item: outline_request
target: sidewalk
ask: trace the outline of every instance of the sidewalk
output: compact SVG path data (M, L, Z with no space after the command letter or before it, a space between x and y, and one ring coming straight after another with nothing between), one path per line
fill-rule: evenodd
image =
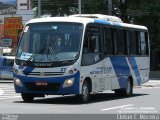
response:
M149 80L149 82L143 84L142 86L149 87L160 87L160 80Z

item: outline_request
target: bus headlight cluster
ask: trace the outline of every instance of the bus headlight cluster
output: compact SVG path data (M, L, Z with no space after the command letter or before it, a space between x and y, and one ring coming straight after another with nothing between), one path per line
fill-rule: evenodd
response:
M64 81L63 88L67 87L71 87L72 86L74 82L74 78L70 78L72 79L68 79Z
M14 81L17 86L23 86L21 80L17 78L14 78Z

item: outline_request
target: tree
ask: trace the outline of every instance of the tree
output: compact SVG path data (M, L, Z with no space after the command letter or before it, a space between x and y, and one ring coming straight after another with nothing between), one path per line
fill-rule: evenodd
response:
M42 6L42 15L46 14L50 14L52 16L61 16L74 14L78 14L78 0L41 0ZM107 14L107 1L109 0L82 0L82 13L89 14ZM33 2L33 7L37 7L38 5L38 0L31 0L32 4Z
M61 16L73 14L77 13L78 9L77 11L77 1L73 0L41 0L41 6L42 12L41 14L43 15L48 14L46 15L57 16ZM37 7L38 5L38 0L31 0L31 1L33 5L33 7Z
M113 15L120 17L124 22L135 24L139 24L142 25L147 26L148 30L149 30L151 46L151 52L153 56L151 60L152 68L153 70L160 69L160 67L156 67L160 64L160 59L158 56L160 53L160 5L160 1L158 0L112 0L113 4L112 9L113 7ZM78 0L41 0L42 2L42 14L48 14L52 16L61 16L74 14L78 14ZM108 9L107 4L108 6L108 0L82 0L82 14L106 14L108 13ZM37 6L38 0L31 0L33 3L33 7Z
M142 0L137 3L136 1L135 6L134 6L129 9L134 9L136 8L138 12L137 14L130 13L130 16L134 17L135 20L133 21L137 24L148 26L147 27L149 31L150 37L151 54L151 70L160 70L160 52L160 21L160 1L154 0Z
M156 0L118 0L114 0L114 7L113 11L114 15L121 17L121 18L124 22L128 22L130 23L143 25L148 27L149 32L150 36L151 54L151 70L160 70L160 56L159 58L160 50L160 13L160 1Z
M107 1L109 0L82 0L82 14L107 14L108 13L107 8L108 10L107 6L108 2Z

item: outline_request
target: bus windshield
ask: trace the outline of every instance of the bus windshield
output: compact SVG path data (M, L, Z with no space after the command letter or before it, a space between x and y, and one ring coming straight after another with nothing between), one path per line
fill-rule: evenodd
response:
M17 54L17 59L26 61L39 62L56 62L61 61L74 60L78 58L79 54L81 41L83 29L83 25L79 23L71 23L53 22L50 22L46 23L36 23L28 24L24 29L18 49Z

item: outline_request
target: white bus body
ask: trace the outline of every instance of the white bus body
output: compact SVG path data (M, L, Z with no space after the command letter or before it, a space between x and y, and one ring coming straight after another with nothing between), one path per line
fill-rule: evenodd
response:
M65 95L72 94L79 95L82 101L85 102L89 100L90 94L101 92L108 90L114 90L116 94L128 96L132 95L133 86L141 85L149 80L150 59L149 50L149 44L148 31L146 27L137 25L102 20L98 18L88 18L72 16L73 17L55 17L41 18L30 20L26 25L23 31L22 37L21 37L18 48L14 66L14 83L16 92L21 93L24 101L28 102L32 101L34 97L48 95ZM55 42L51 42L52 37L57 40L63 39L62 44L63 42L63 50L58 51L58 46L60 43L53 47L52 44ZM62 35L58 39L56 35Z

